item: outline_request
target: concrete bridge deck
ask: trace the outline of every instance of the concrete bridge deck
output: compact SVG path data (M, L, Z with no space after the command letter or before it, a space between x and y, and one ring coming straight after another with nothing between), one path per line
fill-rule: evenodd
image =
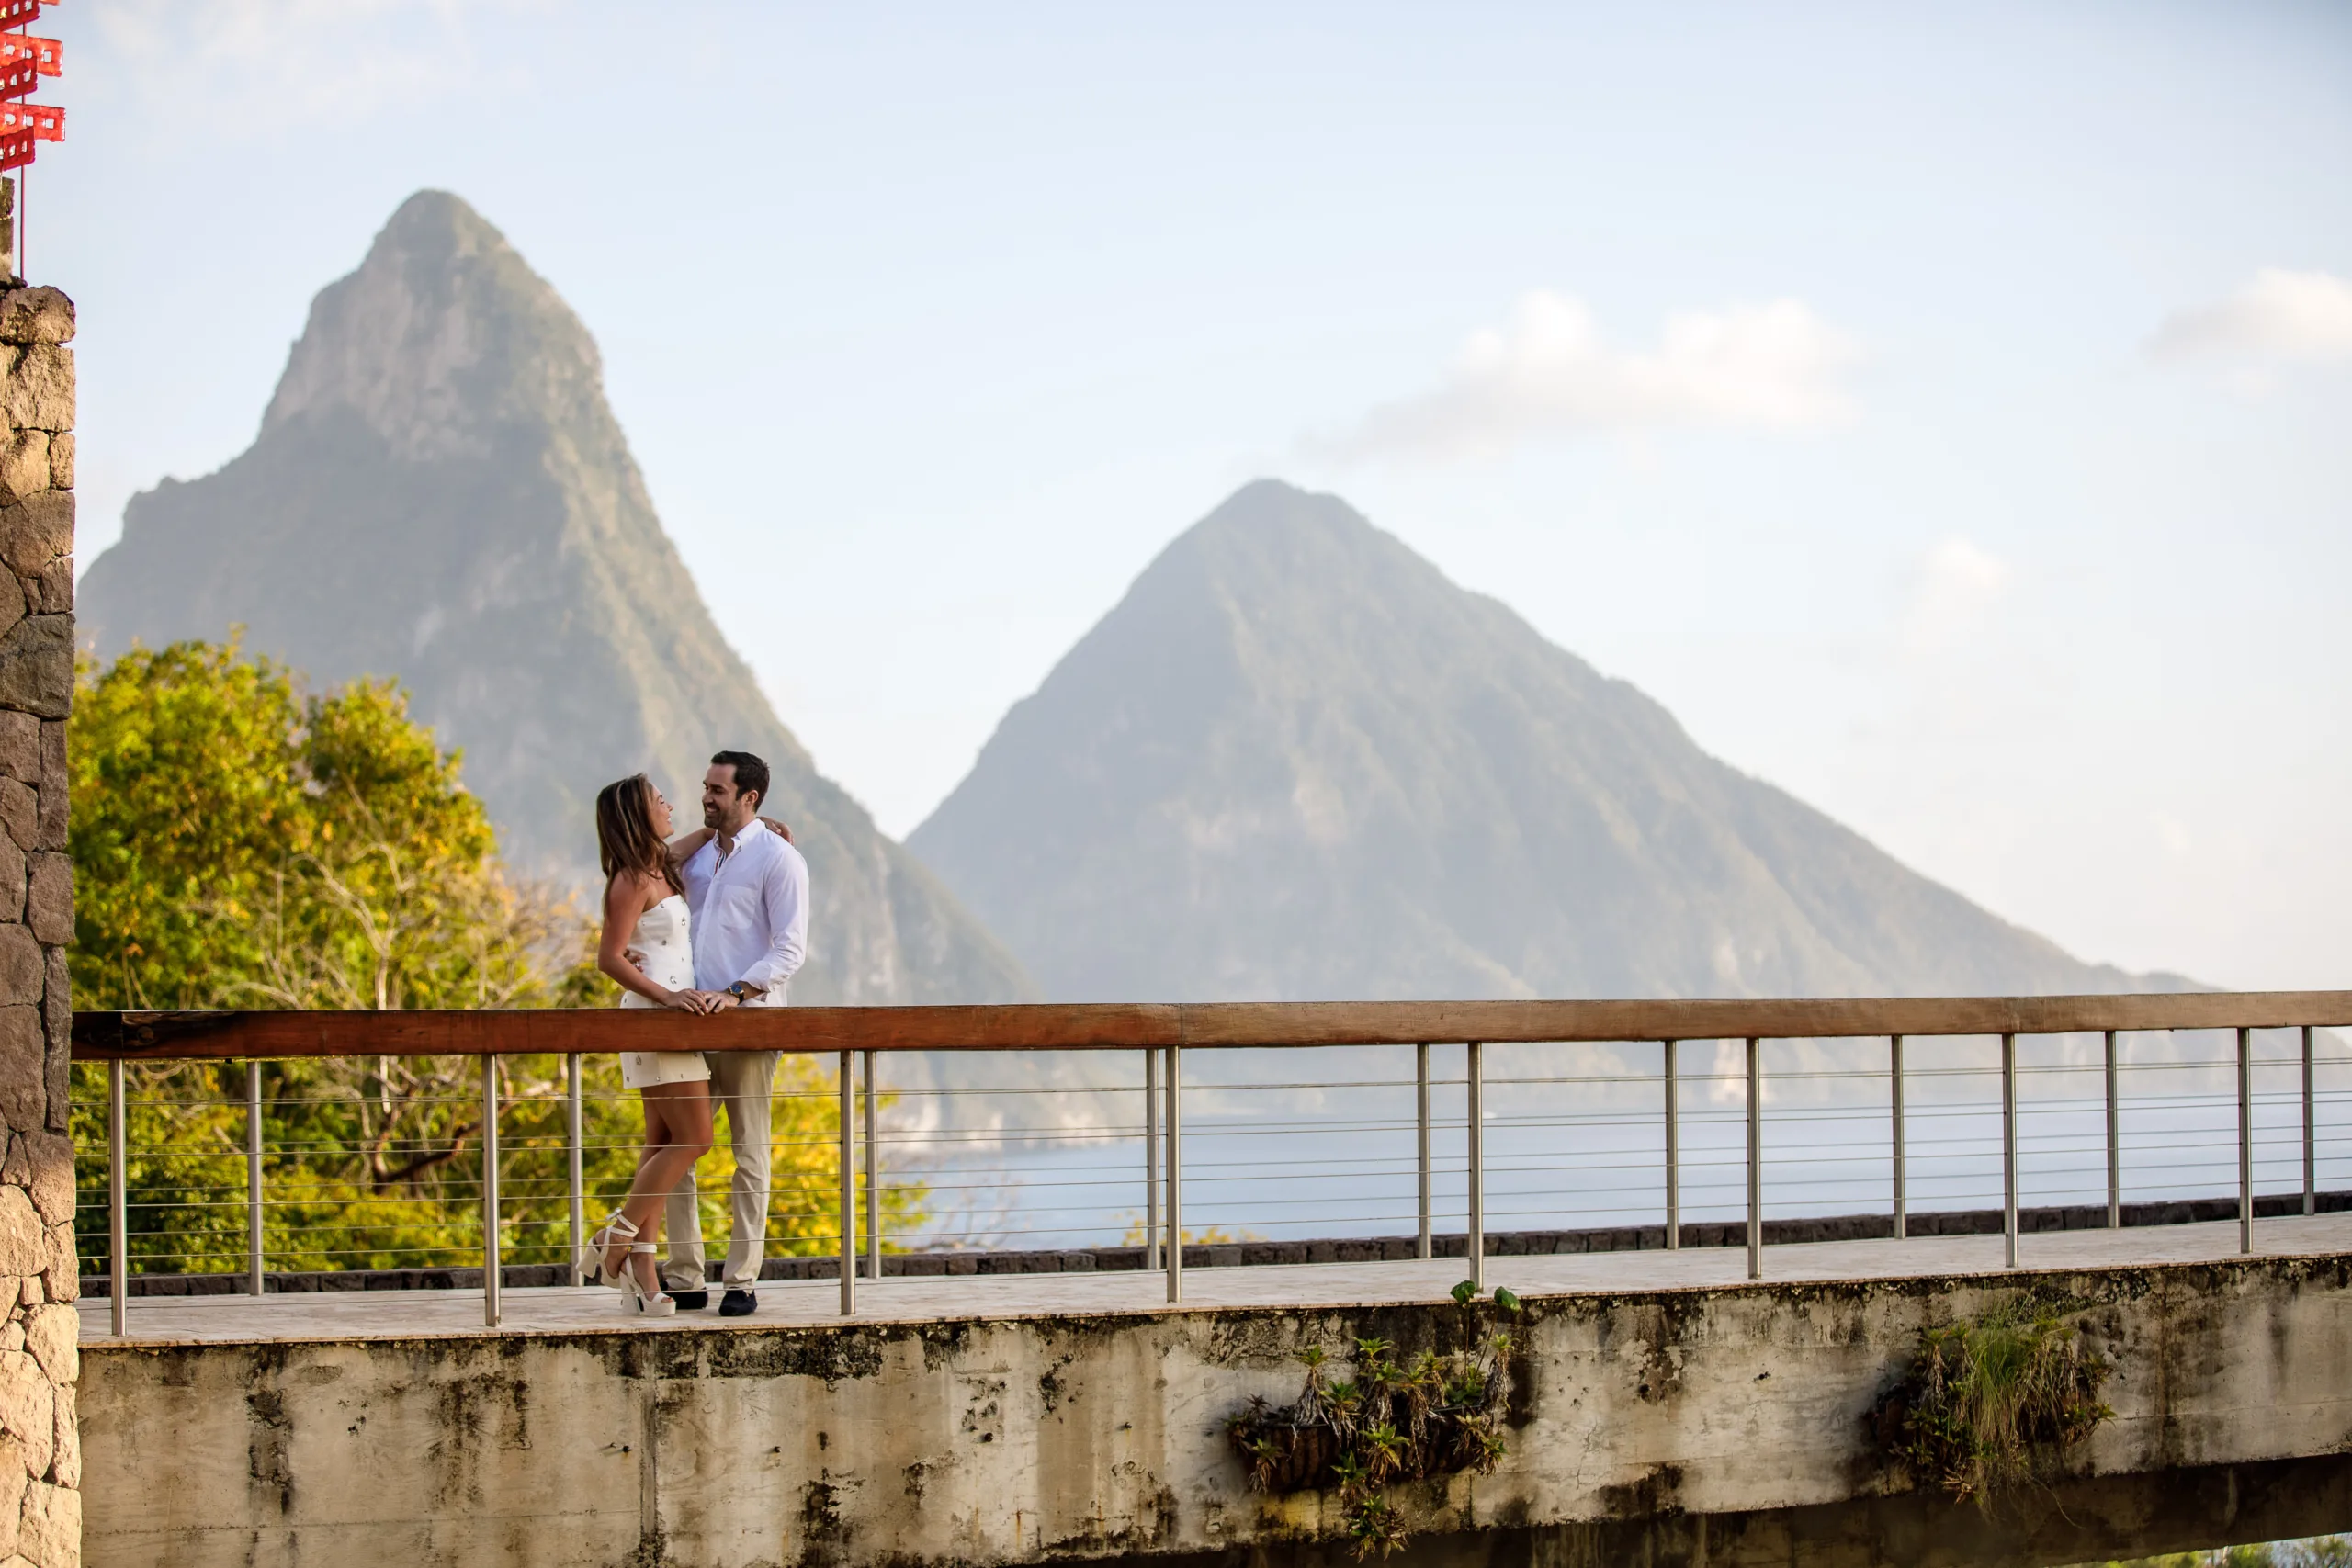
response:
M599 1289L506 1289L502 1327L485 1327L478 1292L415 1290L263 1296L133 1297L127 1340L110 1335L107 1300L82 1300L83 1346L337 1341L598 1333L659 1333L964 1320L1279 1308L1361 1307L1442 1303L1465 1270L1461 1258L1425 1260L1187 1269L1182 1303L1165 1301L1165 1276L1156 1271L861 1279L855 1317L840 1315L838 1280L763 1281L761 1312L750 1319L721 1319L713 1309L655 1321L624 1317L616 1292ZM1745 1251L1728 1247L1487 1258L1487 1281L1528 1296L1611 1295L1747 1287ZM1999 1235L1788 1244L1766 1248L1763 1285L2007 1275ZM2094 1269L2223 1260L2240 1257L2235 1221L2021 1235L2018 1270ZM2257 1257L2352 1252L2352 1213L2256 1220L2253 1230Z
M1462 1260L1429 1261L1221 1268L1187 1273L1187 1300L1171 1309L1161 1276L1136 1273L901 1277L861 1282L859 1315L839 1316L837 1281L771 1282L758 1316L631 1323L603 1290L510 1290L505 1325L489 1331L469 1290L133 1299L129 1339L107 1336L105 1303L85 1302L80 1409L87 1483L108 1502L87 1517L85 1562L355 1567L474 1560L536 1568L820 1568L840 1562L972 1568L1136 1556L1191 1564L1338 1563L1346 1523L1331 1495L1252 1493L1225 1438L1225 1421L1255 1396L1283 1403L1298 1392L1298 1351L1377 1335L1408 1352L1485 1331L1446 1299ZM2234 1222L2027 1235L2012 1271L1996 1235L1770 1247L1762 1281L1748 1281L1741 1248L1490 1258L1487 1278L1526 1298L1512 1330L1507 1454L1497 1472L1397 1484L1391 1492L1426 1563L1810 1564L1812 1568L2013 1568L2352 1528L2352 1213L2257 1221L2256 1255L2240 1255ZM2114 1411L2054 1485L1984 1515L1903 1471L1868 1419L1932 1326L2055 1308L2066 1312L2114 1373L2102 1393Z

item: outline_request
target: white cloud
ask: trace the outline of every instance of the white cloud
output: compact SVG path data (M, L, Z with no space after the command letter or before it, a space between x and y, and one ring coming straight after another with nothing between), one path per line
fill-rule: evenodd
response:
M1929 656L1958 649L1978 635L2012 575L2010 566L1966 538L1955 536L1941 540L1928 552L1917 570L1911 601L1904 619L1901 639L1906 651L1915 656Z
M1834 425L1854 412L1839 378L1858 356L1853 344L1800 301L1790 299L1669 316L1654 350L1621 350L1605 343L1587 304L1573 297L1539 289L1521 297L1508 325L1473 333L1444 383L1425 394L1374 408L1350 434L1319 446L1342 457L1409 453L1441 456L1495 455L1525 442L1600 432L1693 425L1737 426L1790 431Z
M2147 344L2152 355L2165 360L2291 361L2326 362L2352 360L2352 281L2323 272L2296 272L2275 267L2260 269L2247 284L2218 303L2179 312L2167 319Z

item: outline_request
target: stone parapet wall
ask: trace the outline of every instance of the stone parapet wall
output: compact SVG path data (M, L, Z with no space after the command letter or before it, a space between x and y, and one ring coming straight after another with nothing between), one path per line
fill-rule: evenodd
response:
M0 1158L0 1568L75 1568L81 1560L81 1450L75 1413L78 1373L74 1157L68 1135L71 1001L65 947L74 936L73 874L68 851L66 723L74 694L74 303L54 288L0 284L0 1122L6 1126Z

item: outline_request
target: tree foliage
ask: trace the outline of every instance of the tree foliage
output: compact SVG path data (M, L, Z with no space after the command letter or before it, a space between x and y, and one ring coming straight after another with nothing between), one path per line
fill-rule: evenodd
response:
M2352 1568L2352 1537L2327 1536L2293 1540L2246 1544L2109 1562L2106 1568Z
M98 1010L221 1008L360 1010L611 1005L618 990L593 968L592 926L571 901L502 868L491 822L459 779L459 758L411 719L397 685L368 680L306 695L293 671L230 645L187 642L81 669L70 742L77 938L70 957L77 1007ZM474 1058L372 1057L264 1063L266 1258L278 1269L464 1265L481 1258L481 1063ZM246 1256L244 1065L133 1064L129 1132L133 1268L159 1271L234 1270ZM568 1232L566 1063L520 1055L502 1062L502 1255L514 1262L560 1258ZM826 1075L808 1058L787 1057L776 1087L771 1245L786 1253L829 1250L838 1179L837 1110ZM616 1204L633 1172L643 1122L612 1057L583 1062L583 1154L594 1212ZM106 1248L104 1081L97 1068L76 1068L75 1143L83 1151L84 1252L96 1265ZM703 1166L706 1235L724 1235L723 1193L732 1162L722 1140ZM917 1218L920 1188L885 1189L886 1207L900 1224Z
M544 891L503 875L486 814L458 781L458 759L410 720L397 686L366 680L305 700L288 671L230 647L191 642L127 653L102 675L85 666L70 739L78 917L72 962L77 1005L105 1009L243 1007L370 1009L549 1005L560 997L579 942L579 917Z

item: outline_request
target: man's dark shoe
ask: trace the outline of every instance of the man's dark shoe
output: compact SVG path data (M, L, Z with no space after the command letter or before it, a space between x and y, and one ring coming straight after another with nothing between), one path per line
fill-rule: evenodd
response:
M736 1317L750 1315L756 1310L757 1301L753 1292L747 1289L729 1287L725 1292L719 1310L722 1316Z
M680 1311L702 1310L708 1306L709 1293L707 1288L697 1289L682 1289L673 1288L667 1292Z

